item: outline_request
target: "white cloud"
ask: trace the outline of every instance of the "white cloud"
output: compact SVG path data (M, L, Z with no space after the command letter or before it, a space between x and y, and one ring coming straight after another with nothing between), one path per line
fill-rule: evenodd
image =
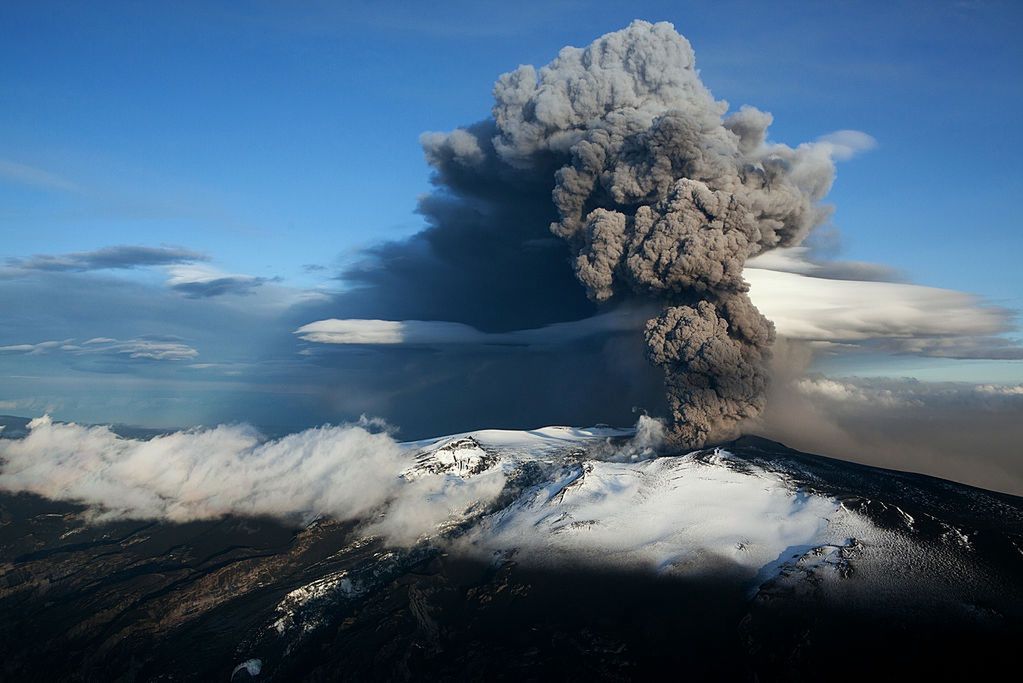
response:
M888 388L872 386L861 386L856 384L819 376L799 379L795 383L797 390L808 397L816 398L875 407L894 407L916 405L921 405L918 400L900 395Z
M52 499L82 502L104 516L182 521L213 518L231 513L246 515L270 515L285 518L329 514L341 519L354 518L383 503L395 489L403 460L399 446L386 434L373 434L358 426L312 429L265 443L251 427L236 425L173 433L144 441L120 438L108 428L54 423L46 417L31 421L29 434L21 439L0 441L0 490L32 492Z
M487 335L470 326L453 322L411 320L401 321L362 319L326 319L307 324L295 331L303 340L327 344L406 344L435 345L469 343L482 343Z
M836 131L817 138L816 144L827 147L832 158L838 161L845 161L859 154L876 148L878 143L874 137L862 131L846 129Z
M746 269L757 269L802 274L812 274L820 270L820 266L807 259L809 249L806 247L775 248L747 260Z
M195 349L181 342L138 339L123 342L105 343L101 348L105 352L125 355L134 359L169 360L177 361L190 359L195 357L199 354Z
M247 311L260 307L269 311L279 310L296 305L330 301L330 295L326 292L283 285L280 277L265 277L239 273L229 273L204 264L186 264L166 267L167 277L166 286L190 299L216 298L227 304L236 303Z
M903 280L902 275L894 269L883 265L859 261L817 260L812 259L812 251L809 247L799 246L795 247L772 249L748 260L744 266L749 269L760 269L801 274L830 279L834 279L890 282Z
M325 344L360 344L441 346L463 344L529 346L540 346L570 343L597 334L640 330L652 313L650 308L623 307L616 310L581 320L557 323L538 328L497 333L486 333L468 325L453 322L412 320L398 321L355 319L329 319L312 322L294 331L303 340Z
M81 348L72 344L73 338L61 341L53 340L34 343L26 343L0 346L0 353L20 353L32 355L38 355L57 350L72 351Z
M978 385L975 390L981 393L999 396L1023 396L1023 385L996 385L987 384L983 385Z
M393 440L382 420L362 418L357 424L313 428L274 440L264 440L254 428L246 425L228 425L170 433L147 440L121 438L104 426L85 426L72 423L55 423L47 416L30 421L28 434L22 438L0 440L0 491L25 492L86 505L94 519L158 519L178 522L226 516L267 516L306 523L324 514L338 520L366 520L366 532L383 535L395 543L410 543L437 530L451 518L480 503L492 500L504 487L505 477L499 467L472 478L436 474L408 481L400 476L414 463L412 449Z
M97 337L88 340L79 345L73 343L74 339L59 341L46 341L37 343L0 346L0 353L39 355L52 352L64 352L79 356L88 355L109 355L126 357L132 359L179 361L192 359L199 355L197 350L178 339L158 337L143 337L125 340L119 340L107 337Z
M173 265L166 269L170 277L166 282L170 288L180 292L191 298L202 298L218 296L226 294L251 294L252 290L268 282L267 278L243 274L226 273L210 266L198 264Z
M779 335L798 340L845 343L882 342L881 347L895 352L954 357L1023 357L1023 349L1008 340L994 337L1009 330L1009 314L1005 310L985 304L975 296L956 291L903 283L858 281L817 278L795 273L748 267L743 274L751 286L750 296L760 311L774 322Z

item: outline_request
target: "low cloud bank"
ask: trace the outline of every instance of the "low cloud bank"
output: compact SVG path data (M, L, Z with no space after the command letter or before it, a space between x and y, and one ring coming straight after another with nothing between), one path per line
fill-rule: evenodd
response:
M398 443L385 433L373 433L364 425L328 426L304 431L266 442L252 426L234 425L177 432L145 440L121 438L107 427L56 423L45 417L31 421L28 434L22 439L0 440L0 490L33 493L52 499L84 503L98 519L158 519L179 522L215 518L231 514L272 517L300 521L325 514L342 520L362 517L388 500L397 491L399 471L407 462Z
M410 451L382 430L388 426L380 420L364 418L355 424L310 429L268 441L248 425L228 425L170 433L145 440L118 437L109 427L54 422L47 416L30 421L27 435L18 439L0 439L0 491L25 492L87 506L89 518L97 522L121 519L149 519L174 522L214 519L229 515L275 518L303 525L321 516L363 522L365 533L382 536L394 544L410 544L441 529L448 520L461 517L466 510L481 510L499 495L507 480L499 467L472 478L444 475L407 479L401 475L413 462Z

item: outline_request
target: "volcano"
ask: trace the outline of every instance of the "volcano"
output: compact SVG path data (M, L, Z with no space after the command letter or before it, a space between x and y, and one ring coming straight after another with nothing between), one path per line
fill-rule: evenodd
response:
M1011 665L1023 624L1023 499L921 475L870 467L799 452L756 436L682 454L665 455L639 442L629 429L551 427L530 431L486 430L402 444L408 459L402 482L444 482L432 495L462 495L468 502L428 534L399 543L372 519L340 521L322 517L298 526L270 519L233 517L183 523L125 520L97 522L83 507L23 493L0 495L0 669L5 680L285 680L548 679L628 680L666 675L682 678L765 681L820 676L842 679L957 672L974 676ZM473 500L474 486L501 488L485 502Z

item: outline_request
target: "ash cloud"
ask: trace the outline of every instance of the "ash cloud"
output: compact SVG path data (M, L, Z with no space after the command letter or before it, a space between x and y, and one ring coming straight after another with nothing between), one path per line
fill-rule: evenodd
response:
M772 359L772 381L767 409L750 425L756 432L797 449L876 466L923 473L997 491L1023 496L1023 471L1018 455L1023 433L1023 386L1016 384L977 384L954 382L926 382L900 377L859 378L851 377L836 378L807 373L813 354L805 342L786 342L778 346Z
M672 419L670 431L678 445L698 446L710 438L730 435L741 420L757 416L764 408L768 354L774 335L772 324L751 304L742 272L745 260L768 249L798 245L828 214L819 203L832 185L835 158L869 146L867 139L850 134L793 148L766 141L772 115L747 106L726 117L728 104L714 99L697 74L692 47L670 24L636 21L624 30L605 35L584 49L567 47L546 67L523 66L498 78L492 118L446 134L428 133L421 139L439 189L420 208L438 229L424 239L457 234L447 227L449 218L473 215L479 223L524 222L500 211L532 206L531 226L547 215L551 233L564 241L576 276L594 305L613 299L653 300L663 311L647 323L647 357L663 369ZM529 193L532 202L517 202L517 192ZM553 212L540 200L545 195L553 200ZM480 239L474 232L464 232L467 242ZM528 271L512 282L519 286Z

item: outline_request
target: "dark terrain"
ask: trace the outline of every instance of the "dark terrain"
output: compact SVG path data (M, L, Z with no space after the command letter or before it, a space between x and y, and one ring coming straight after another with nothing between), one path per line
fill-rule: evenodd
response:
M748 584L724 566L713 574L682 580L641 573L603 573L567 567L558 572L532 570L508 560L484 564L448 555L437 545L394 550L358 535L356 524L322 520L302 529L269 520L237 519L181 524L139 522L88 525L77 506L26 495L0 494L0 677L8 681L285 680L534 679L623 680L652 678L737 680L858 679L904 675L912 681L933 673L974 677L1013 670L1023 622L1023 499L918 475L902 474L799 453L765 440L745 437L727 447L737 457L730 467L756 464L782 474L802 489L825 493L911 540L920 555L891 557L890 584L857 586L856 545L843 549L842 579L858 599L841 599L822 589L819 576L796 560L751 595ZM312 584L327 588L291 612L281 609L290 591ZM259 658L259 674L238 665Z

